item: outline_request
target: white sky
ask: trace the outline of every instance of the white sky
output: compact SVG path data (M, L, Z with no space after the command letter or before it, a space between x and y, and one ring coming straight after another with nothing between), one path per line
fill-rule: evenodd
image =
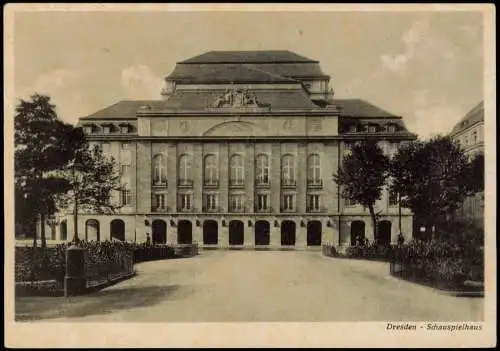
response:
M439 133L448 133L454 124L483 98L483 39L482 16L480 12L214 12L156 12L152 11L116 12L44 12L16 12L14 19L14 76L16 97L25 97L34 92L50 94L62 119L74 123L81 117L97 111L123 99L158 99L163 78L171 72L177 62L210 50L245 50L286 49L319 61L324 72L332 76L331 83L337 98L361 98L403 117L409 129L423 137Z

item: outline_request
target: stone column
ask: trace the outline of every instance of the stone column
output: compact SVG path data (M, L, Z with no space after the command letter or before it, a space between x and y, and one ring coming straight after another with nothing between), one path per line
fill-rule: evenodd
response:
M307 248L307 220L298 218L300 219L295 220L296 224L296 240L295 247L298 249L303 249ZM304 224L304 226L301 225Z
M307 186L306 182L307 174L307 153L306 146L301 143L297 145L298 151L296 162L297 186L296 196L297 212L300 213L306 213L306 202Z
M202 212L203 175L203 171L204 163L203 165L202 143L195 143L193 146L193 161L192 165L193 183L193 206L195 212ZM195 223L193 223L193 231L195 226Z
M280 227L281 221L278 221L278 227L275 227L275 221L274 219L270 221L270 246L273 248L280 248L281 246L281 229Z
M218 225L218 246L222 248L227 248L229 245L229 227L228 229L229 222L226 218L225 220L225 226L222 225L222 220L219 220Z
M255 199L254 201L255 192L254 188L255 182L255 148L254 150L255 144L249 142L246 146L245 158L244 167L245 185L247 197L245 206L246 212L253 213L255 206Z
M248 218L247 220L243 220L244 226L244 247L249 248L254 247L255 243L254 230L255 221L252 219ZM249 222L251 222L251 226L248 226Z
M137 188L136 192L137 206L136 208L138 213L150 213L151 209L151 142L145 141L137 142Z
M201 246L203 245L203 221L199 219L194 219L193 222L193 243L196 242ZM196 224L199 223L199 226Z
M270 160L270 168L271 190L270 195L271 205L273 212L278 213L280 212L281 204L281 148L279 143L273 143L271 148L272 148Z
M178 241L177 228L177 219L173 218L168 218L167 221L167 243L170 245L177 245ZM173 227L172 224L176 224ZM173 223L170 222L174 221L173 222Z
M220 143L219 163L220 167L219 174L220 189L219 202L219 207L221 212L228 212L228 181L229 177L228 172L228 162L229 144ZM228 222L226 218L226 225L228 225Z
M167 206L170 212L177 212L177 174L178 173L177 168L178 159L177 150L176 144L170 143L167 150L167 183L168 181Z

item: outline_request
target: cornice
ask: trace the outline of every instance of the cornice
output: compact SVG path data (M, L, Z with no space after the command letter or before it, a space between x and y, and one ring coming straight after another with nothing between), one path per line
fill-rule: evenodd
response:
M149 140L153 141L157 140L185 142L196 141L218 141L222 142L241 141L288 141L293 140L302 142L309 141L358 140L412 140L416 139L416 136L412 134L397 135L393 134L379 134L375 135L355 135L309 136L298 135L282 136L197 136L153 136L123 135L87 135L87 139L91 141L108 141L115 140L122 141L126 140L131 141L144 141Z

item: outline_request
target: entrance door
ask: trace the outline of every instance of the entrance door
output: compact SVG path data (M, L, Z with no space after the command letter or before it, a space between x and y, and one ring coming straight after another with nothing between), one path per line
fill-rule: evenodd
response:
M295 245L296 237L296 226L295 222L286 220L282 222L281 227L281 245L284 246L293 246Z
M218 224L216 221L212 220L208 220L203 222L203 243L207 245L216 245L218 242Z
M322 230L322 226L320 221L309 221L307 224L307 246L320 246L321 244Z
M86 221L86 225L85 240L88 241L94 240L95 241L99 241L100 237L100 230L99 221L98 221L94 219L90 219Z
M125 241L125 225L124 221L119 219L114 219L116 220L111 221L110 226L111 236L111 240L116 239L114 240Z
M356 244L357 240L359 239L360 244L361 242L362 244L365 238L365 223L362 221L353 221L351 224L351 246L357 245Z
M192 224L190 221L186 220L180 220L178 223L178 244L192 244Z
M229 222L229 245L243 245L244 241L244 226L243 222L236 220Z
M155 244L166 244L167 238L167 228L166 224L167 223L162 220L154 220L152 224L152 243Z
M255 245L269 245L270 243L270 226L269 222L261 220L255 222Z
M383 245L385 246L390 245L391 241L391 222L387 220L383 220L378 223L377 234L377 244L379 245Z

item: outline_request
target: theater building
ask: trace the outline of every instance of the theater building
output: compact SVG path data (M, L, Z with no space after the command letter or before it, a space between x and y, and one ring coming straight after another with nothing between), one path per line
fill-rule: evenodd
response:
M288 51L212 51L177 63L172 73L166 77L161 99L149 101L121 101L79 120L90 142L100 145L104 152L114 157L120 170L122 190L114 196L114 201L121 201L120 213L114 215L80 214L78 226L80 239L95 240L113 239L144 242L148 232L155 243L179 244L197 242L205 247L279 247L298 248L316 247L324 243L348 246L356 235L363 235L374 241L369 213L361 206L343 199L333 177L353 143L371 138L377 139L387 154L394 153L399 145L416 137L405 128L402 118L360 99L336 100L329 86L330 77L323 73L318 62ZM400 229L397 201L385 192L375 207L380 214L378 242L395 242ZM73 216L60 219L55 231L58 238L72 240ZM411 237L412 213L403 208L401 228L408 241Z

